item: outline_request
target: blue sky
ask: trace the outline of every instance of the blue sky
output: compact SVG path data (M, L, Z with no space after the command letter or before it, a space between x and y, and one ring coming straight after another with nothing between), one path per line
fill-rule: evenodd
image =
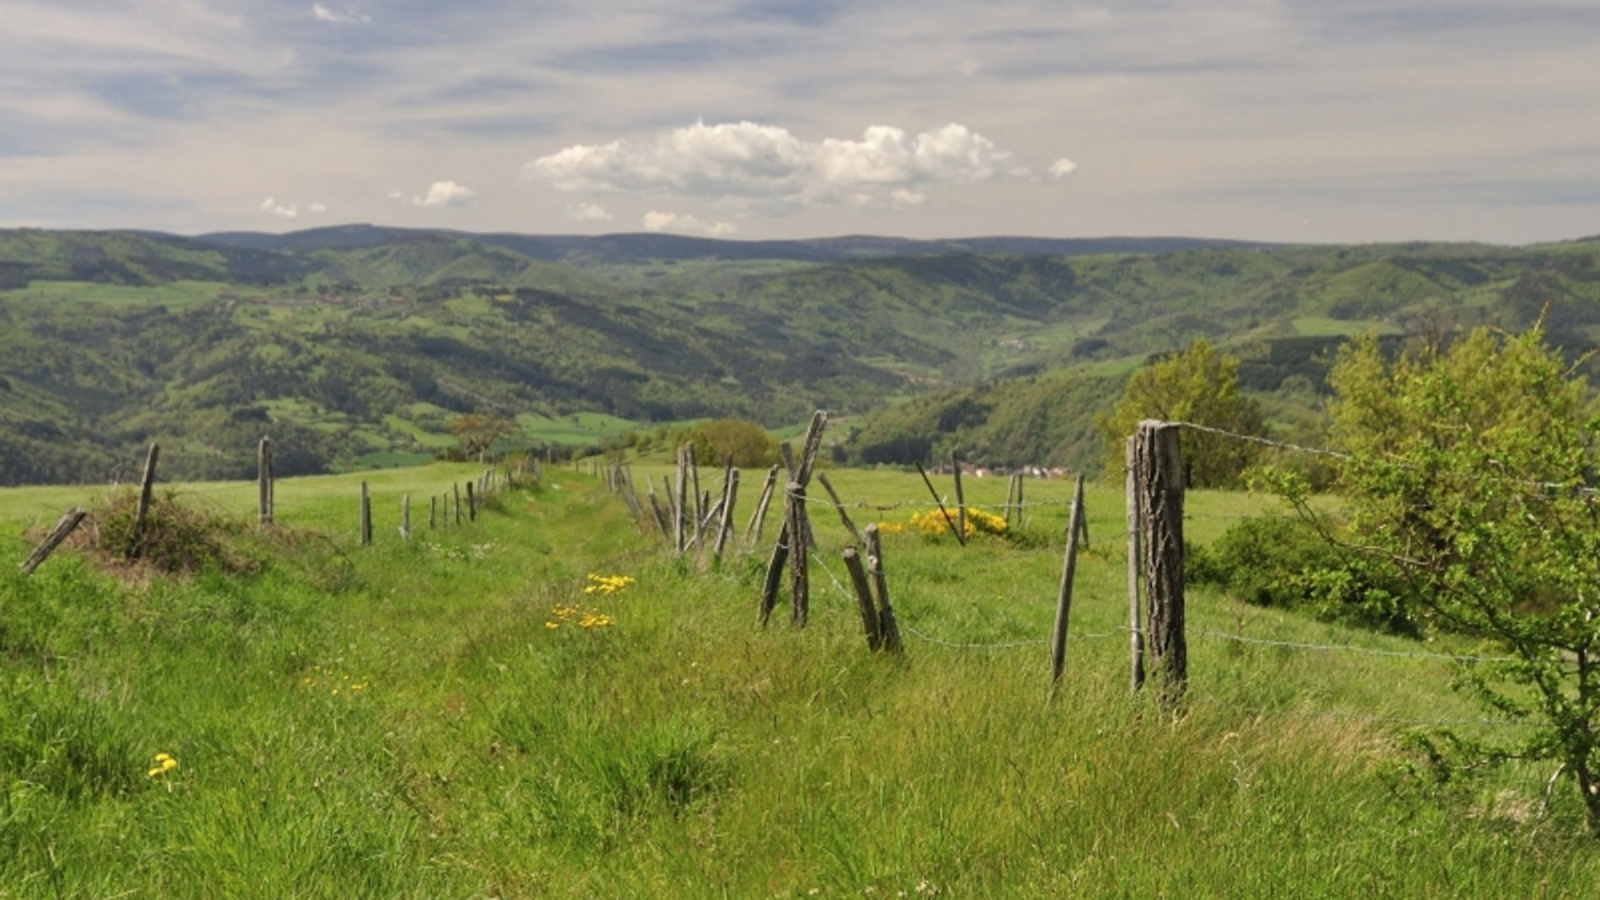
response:
M553 233L655 230L756 239L866 233L929 237L993 234L1072 236L1180 234L1289 241L1472 240L1518 243L1600 234L1600 1L1484 0L1119 0L1105 3L791 0L625 0L621 2L421 2L417 0L0 0L0 226L287 230L350 222Z

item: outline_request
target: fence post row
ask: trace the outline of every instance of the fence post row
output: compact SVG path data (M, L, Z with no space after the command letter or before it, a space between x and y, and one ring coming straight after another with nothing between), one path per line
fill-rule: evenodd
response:
M1150 671L1161 680L1161 703L1171 706L1181 699L1187 683L1187 656L1184 626L1183 528L1182 521L1184 494L1180 435L1178 425L1147 419L1139 424L1135 437L1135 468L1137 476L1138 510L1142 523L1142 554L1148 625L1147 650L1150 656Z

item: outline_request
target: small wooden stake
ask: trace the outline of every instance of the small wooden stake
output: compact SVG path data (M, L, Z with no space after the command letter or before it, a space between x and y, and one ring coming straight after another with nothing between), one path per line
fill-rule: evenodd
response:
M402 518L400 530L403 540L409 541L411 536L410 519L410 510L411 506L409 494L403 495L402 510Z
M1066 644L1078 546L1079 524L1084 514L1083 505L1084 482L1081 473L1077 478L1070 522L1068 530L1063 571L1058 597L1058 603L1053 632L1051 664L1051 697L1055 696L1064 668Z
M368 482L362 481L360 487L360 540L362 546L371 546L373 538L373 533Z
M930 491L946 521L961 545L965 547L965 538L963 532L957 529L956 524L951 517L923 467L920 462L916 462L916 468Z
M473 481L466 482L466 490L468 514L469 521L475 522L477 513L478 501L475 495Z
M458 527L462 525L461 495L459 482L453 482L454 498L454 524Z
M264 526L272 523L272 508L271 443L268 437L262 436L258 446L258 525Z
M437 495L430 495L429 530L433 530L436 526L438 498Z
M87 514L82 509L74 508L67 512L27 559L21 564L20 571L23 576L31 575L81 523Z
M136 558L141 550L140 544L152 499L154 482L159 454L159 444L152 443L148 451L142 479L140 498L125 554L129 558Z

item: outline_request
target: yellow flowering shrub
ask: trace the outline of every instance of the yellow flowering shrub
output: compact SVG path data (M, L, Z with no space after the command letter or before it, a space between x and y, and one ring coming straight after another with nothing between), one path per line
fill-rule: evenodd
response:
M1003 518L979 509L967 508L964 535L969 538L978 533L1001 535L1007 532L1007 524ZM951 524L942 511L936 510L915 513L911 516L910 523L922 535L932 537L947 535L952 532ZM957 518L952 511L951 519Z

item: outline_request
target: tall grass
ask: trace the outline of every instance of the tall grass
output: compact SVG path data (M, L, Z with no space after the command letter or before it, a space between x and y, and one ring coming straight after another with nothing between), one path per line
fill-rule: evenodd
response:
M1558 793L1548 815L1539 816L1544 773L1511 769L1440 786L1404 747L1411 721L1474 720L1479 714L1449 692L1446 662L1242 644L1205 632L1406 651L1416 646L1198 592L1190 597L1192 704L1175 719L1127 693L1120 490L1095 490L1062 696L1047 702L1047 645L958 649L909 637L905 658L868 655L850 599L832 583L845 533L824 505L812 510L820 542L810 627L755 626L760 551L707 568L669 557L592 478L554 469L541 489L503 495L475 526L397 537L399 493L424 496L475 472L465 465L369 475L381 518L375 548L356 547L356 478L288 480L279 487L280 522L317 533L269 541L259 570L166 576L62 553L28 580L0 570L0 897L494 897L1591 896L1600 868L1574 799ZM1018 644L1048 635L1066 506L1040 505L1024 539L981 537L967 549L909 532L885 536L891 591L903 623L950 643ZM921 504L921 481L891 473L836 472L846 502ZM1235 495L1191 495L1191 535L1203 542L1264 502ZM254 503L250 484L188 498L242 519ZM636 578L616 593L583 592L591 573ZM905 521L911 505L853 512L857 521ZM23 516L11 515L0 546L21 559ZM1067 486L1030 482L1031 499L1057 505ZM972 502L999 502L1004 484L968 484ZM38 506L30 491L2 491L0 510ZM151 776L156 753L171 754L178 768Z

